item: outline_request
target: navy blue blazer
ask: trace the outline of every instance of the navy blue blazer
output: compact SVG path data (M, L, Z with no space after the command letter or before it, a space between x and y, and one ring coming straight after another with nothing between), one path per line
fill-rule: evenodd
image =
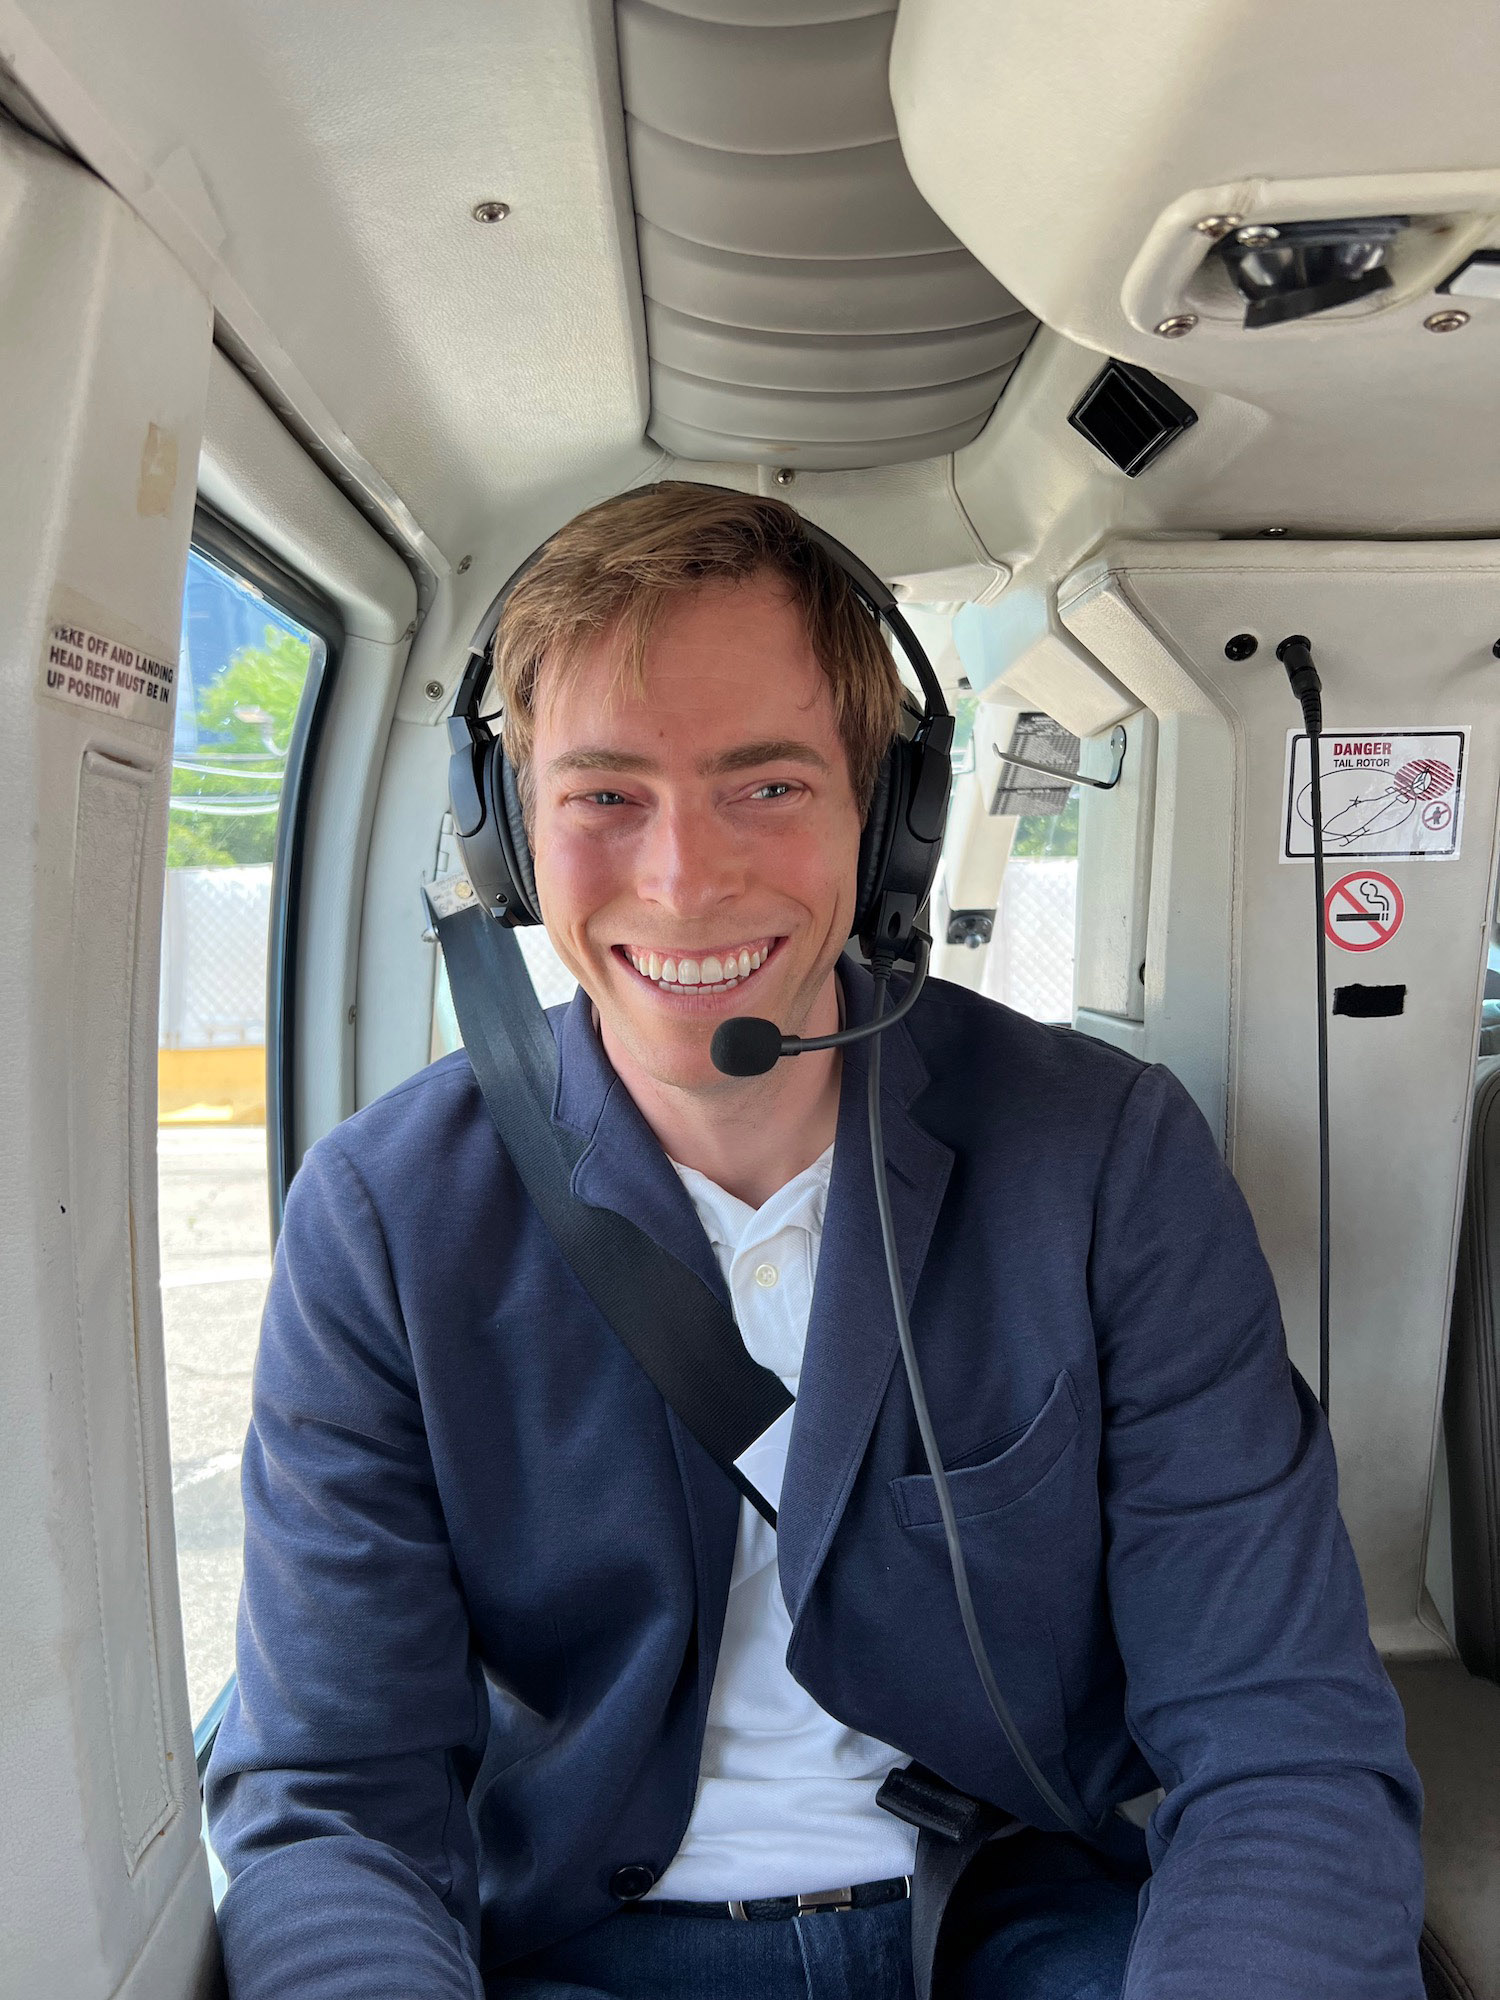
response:
M210 1829L231 1883L218 1914L234 2000L478 1999L507 1960L607 1916L623 1865L666 1868L689 1818L734 1553L738 1494L668 1410L563 1264L503 1152L462 1051L413 1077L314 1146L291 1189L260 1345L243 1474L246 1532L238 1675L207 1780ZM1361 1583L1337 1509L1334 1454L1315 1401L1289 1365L1274 1290L1244 1204L1197 1110L1169 1073L934 980L911 1017L884 1037L884 1119L892 1197L913 1324L990 1654L1019 1726L1054 1788L1118 1842L1139 1839L1111 1807L1161 1784L1126 1995L1189 2000L1420 2000L1420 1796L1397 1700L1370 1644ZM864 1049L848 1050L825 1232L781 1504L779 1551L793 1674L829 1712L1039 1827L1050 1824L990 1715L967 1650L899 1357L879 1237L864 1121ZM601 1051L583 998L553 1013L561 1057L555 1119L589 1139L573 1183L580 1200L625 1214L725 1296L718 1267L685 1190ZM851 1016L868 1013L868 979L847 980Z

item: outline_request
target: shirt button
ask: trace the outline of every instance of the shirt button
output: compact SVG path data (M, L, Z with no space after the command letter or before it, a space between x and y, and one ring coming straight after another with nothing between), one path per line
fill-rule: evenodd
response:
M610 1895L621 1901L632 1901L644 1896L657 1880L656 1872L650 1865L642 1863L626 1863L617 1868L610 1877L608 1886Z
M754 1280L759 1287L766 1289L773 1287L777 1284L779 1277L779 1271L775 1265L768 1262L758 1265L754 1272Z

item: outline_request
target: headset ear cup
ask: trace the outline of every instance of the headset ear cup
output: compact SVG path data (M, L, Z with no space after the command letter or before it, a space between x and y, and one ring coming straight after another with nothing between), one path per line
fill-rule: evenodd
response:
M860 935L874 915L874 905L885 875L891 818L902 791L897 762L905 746L899 736L892 743L879 767L858 853L855 913L850 935Z
M525 900L526 907L514 913L522 922L541 923L541 918L533 862L520 791L512 768L497 739L493 753L497 762L499 804L501 811L501 830L513 879Z

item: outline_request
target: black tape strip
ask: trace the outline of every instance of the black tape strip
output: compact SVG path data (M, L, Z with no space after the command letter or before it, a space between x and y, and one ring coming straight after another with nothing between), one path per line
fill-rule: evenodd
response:
M1352 984L1335 988L1332 1010L1333 1014L1362 1019L1396 1016L1403 1014L1407 987L1403 984L1381 985Z

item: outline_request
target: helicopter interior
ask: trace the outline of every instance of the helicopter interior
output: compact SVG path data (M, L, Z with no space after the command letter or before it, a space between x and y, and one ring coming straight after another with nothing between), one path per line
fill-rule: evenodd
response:
M167 1169L190 1174L208 1097L273 1218L306 1146L454 1040L420 888L454 869L445 721L484 607L530 550L583 506L650 479L696 479L784 497L860 553L911 611L967 734L932 918L934 974L1004 994L996 943L1022 892L1026 840L1071 811L1064 992L1035 1009L1174 1070L1209 1120L1250 1202L1303 1375L1317 1376L1319 1190L1315 938L1328 927L1332 1418L1345 1516L1426 1791L1426 1981L1444 2000L1500 2000L1500 1123L1485 1026L1500 844L1500 264L1499 19L1459 0L1299 0L1052 0L433 0L426 6L0 0L0 747L4 930L0 1259L8 1332L0 1429L0 1994L168 2000L215 1991L214 1879L196 1777L232 1652L234 1554L210 1574L186 1528L196 1493L236 1476L221 1438L185 1474L169 1334L208 1356L221 1323L181 1317L213 1245L174 1257ZM220 861L255 895L268 995L251 1066L262 1122L234 1112L229 1042L168 1028L179 925ZM1276 647L1294 633L1312 641L1328 731L1327 908L1314 902L1299 713ZM238 592L239 650L297 664L214 709L193 590ZM260 1297L269 1238L226 1280ZM243 1393L214 1418L243 1435Z

